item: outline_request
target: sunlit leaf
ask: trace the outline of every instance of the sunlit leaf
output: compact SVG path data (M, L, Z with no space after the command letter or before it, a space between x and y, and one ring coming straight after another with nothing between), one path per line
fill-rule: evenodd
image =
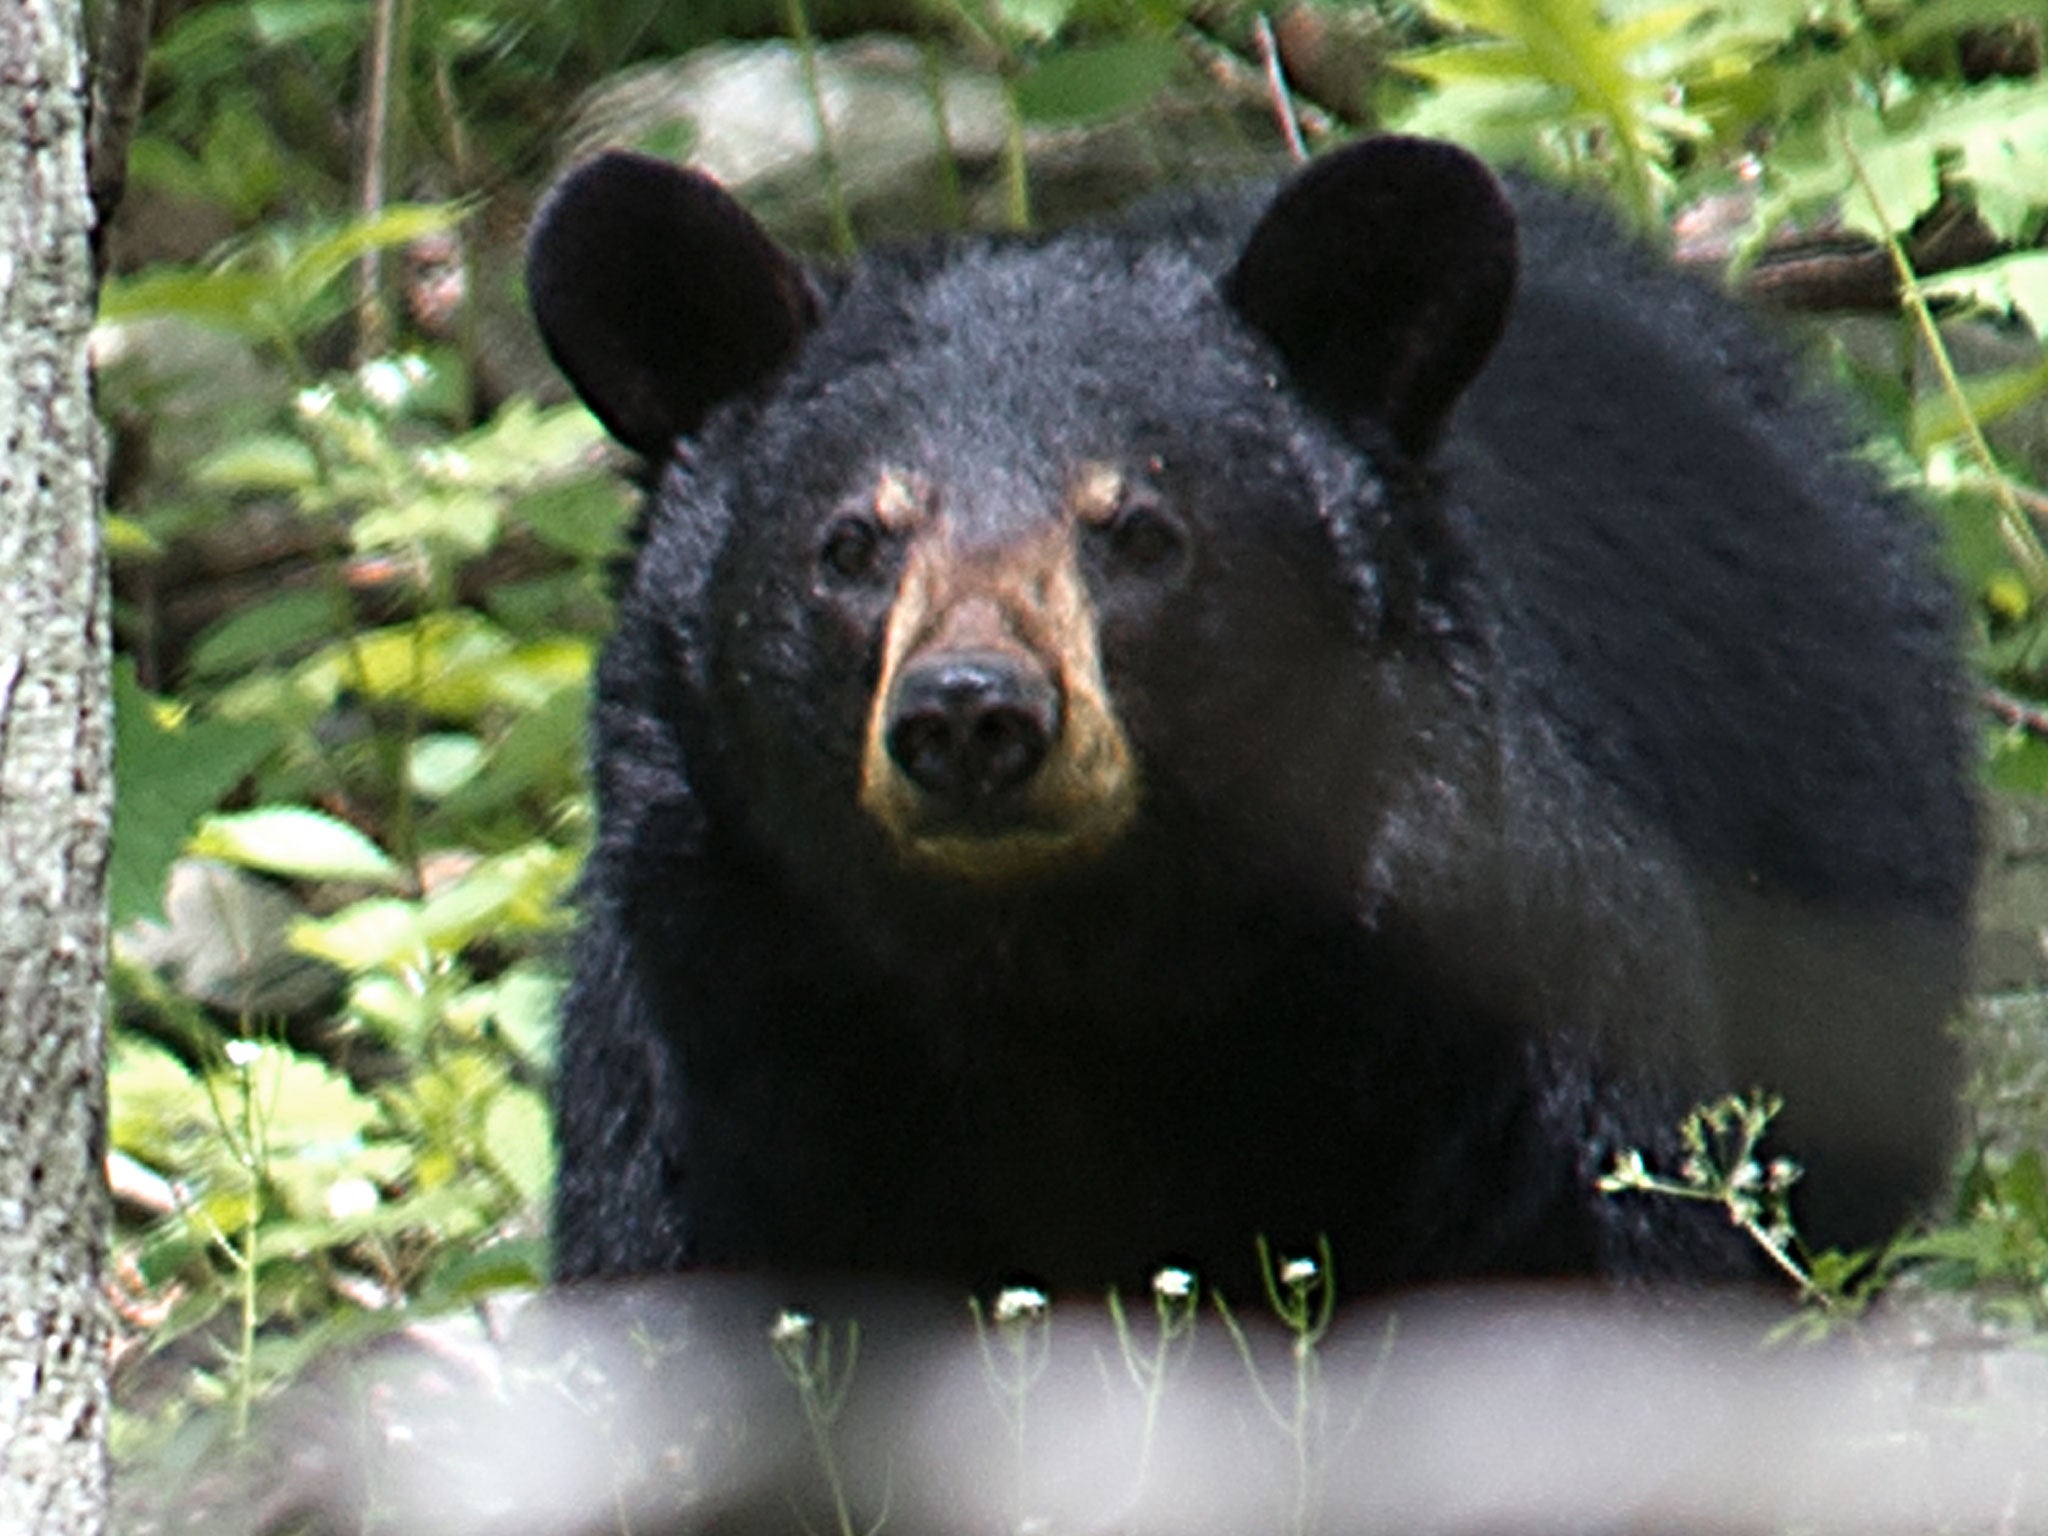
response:
M455 227L467 213L460 204L397 204L390 205L370 217L353 220L335 231L297 244L290 254L283 277L301 303L326 286L370 252L404 245Z
M237 491L295 491L314 484L319 479L319 465L311 449L300 439L270 433L233 441L203 457L193 469L196 483L210 488Z
M523 1199L537 1206L544 1202L551 1186L554 1162L549 1113L539 1094L509 1086L496 1097L486 1114L483 1131L484 1147L493 1164L514 1184Z
M1979 307L1998 312L2017 312L2027 320L2037 337L2048 338L2048 251L2027 251L2003 256L1976 266L1948 271L1923 285L1929 293L1965 298ZM2035 369L2024 372L2036 393L2045 385L2041 370Z
M170 317L247 337L268 334L259 308L272 286L262 274L244 269L153 268L131 277L109 277L102 289L98 314L103 323Z
M292 878L358 881L393 885L401 878L397 865L360 831L328 814L305 807L280 805L204 819L189 844L192 854Z
M1024 41L1050 41L1063 28L1075 7L1076 0L993 0L993 9L1008 34Z
M430 799L440 799L454 793L475 777L486 761L486 748L475 736L461 733L433 733L421 737L412 744L407 767L409 781L417 792Z
M294 927L291 942L296 949L350 972L361 972L403 963L424 962L431 957L418 903L394 898L373 898L352 903L329 919L305 919Z
M493 995L493 1020L497 1029L523 1058L544 1067L553 1062L554 1043L564 985L562 977L533 963L513 967L498 980Z
M485 552L497 541L501 509L496 498L477 492L455 491L419 494L393 506L374 508L356 519L351 528L352 543L359 552L428 543L441 545L457 556L471 556Z
M156 559L164 553L163 545L149 529L133 517L118 513L107 513L103 519L102 530L109 558L116 560Z
M421 928L436 950L453 953L486 933L507 929L532 931L553 926L560 918L559 905L574 877L578 861L574 853L544 844L532 844L522 850L482 861L458 880L427 898L421 913Z

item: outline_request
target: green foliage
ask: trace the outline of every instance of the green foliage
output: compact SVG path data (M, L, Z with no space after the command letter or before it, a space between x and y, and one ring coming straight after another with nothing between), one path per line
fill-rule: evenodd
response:
M419 335L351 365L358 259L436 238L504 257L582 90L624 66L711 41L815 26L829 48L852 14L834 1L730 0L685 7L634 0L536 8L509 0L411 0L393 55L386 181L410 198L361 214L363 79L376 6L325 0L199 0L170 19L151 58L151 101L130 166L137 195L204 215L212 249L121 273L104 293L101 394L113 421L151 423L146 470L108 522L124 573L170 570L196 545L257 519L298 537L298 563L158 658L139 599L117 612L131 650L115 678L118 788L111 902L124 934L112 1068L116 1168L134 1177L116 1244L137 1342L126 1388L169 1426L194 1405L250 1407L331 1342L540 1276L550 1160L544 1104L568 895L590 818L580 768L593 651L608 617L606 569L629 509L587 415L514 395L484 411L477 338ZM1259 120L1298 105L1327 138L1379 122L1449 136L1604 189L1648 233L1709 194L1745 195L1744 262L1787 227L1839 226L1890 242L1952 217L1980 220L1997 253L1915 285L1925 323L1903 319L1880 355L1837 348L1838 373L1872 402L1890 436L1873 453L1937 504L1992 675L2016 704L1989 753L1995 782L2048 792L2048 743L2024 721L2048 695L2048 565L2031 525L2048 507L2048 352L2048 81L1966 75L1958 41L1969 29L2027 24L2010 1L1454 0L1374 7L1399 71L1371 68L1358 121L1310 100L1267 100L1248 7L1175 0L932 0L882 17L912 31L927 57L992 81L1007 113L1000 168L1009 223L1032 224L1032 147L1146 117L1177 92L1224 91ZM2048 1285L2048 1205L2039 1155L1986 1155L1968 1178L1955 1222L1880 1256L1803 1253L1771 1204L1790 1174L1756 1154L1767 1106L1745 1100L1705 1112L1691 1170L1623 1170L1641 1188L1721 1201L1841 1316L1906 1268L2038 1324ZM1309 1520L1327 1434L1314 1371L1329 1288L1324 1263L1267 1271L1292 1339L1291 1388L1262 1405L1299 1453L1292 1517ZM982 1335L1019 1446L1043 1319L1021 1310ZM1119 1316L1119 1339L1149 1424L1193 1300L1160 1291L1158 1353L1140 1359ZM222 986L195 981L200 931L242 962ZM265 945L312 985L274 1001L255 952ZM813 1368L819 1455L829 1457L833 1377L819 1358ZM1992 335L2005 346L1990 364L1951 370L1949 343ZM510 302L466 254L472 304ZM198 868L197 901L165 901L166 877ZM1328 4L1315 20L1358 21L1359 8ZM814 69L815 120L831 125Z
M338 317L343 300L336 281L359 257L451 229L461 216L454 207L401 205L332 228L274 227L260 236L237 242L215 261L199 268L157 268L133 278L113 278L102 288L100 318L109 323L176 318L273 347L302 371L301 340Z
M1960 0L1930 5L1658 4L1627 0L1445 0L1422 7L1441 34L1395 61L1434 89L1397 107L1403 128L1460 138L1495 158L1527 161L1608 189L1646 230L1661 231L1687 202L1738 187L1749 205L1737 270L1788 228L1825 225L1878 242L1901 275L1905 299L1890 355L1836 348L1838 377L1874 406L1889 435L1872 454L1935 504L1976 623L1984 669L2012 695L1988 754L1992 783L2037 795L2048 788L2048 560L2036 524L2048 510L2048 263L2035 248L2048 230L2048 77L1966 76L1959 39L1976 28L2041 47L2040 26L2000 0ZM2034 1196L2038 1158L1983 1155L1951 1224L1879 1254L1806 1253L1783 1203L1797 1170L1756 1151L1776 1105L1761 1096L1705 1106L1685 1124L1686 1166L1661 1173L1624 1159L1607 1186L1720 1203L1829 1318L1848 1317L1905 1272L1987 1297L2021 1297L2038 1327L2048 1212ZM1919 234L1973 219L2001 253L1977 264L1916 279L1905 249ZM2001 359L1966 371L1954 359L1964 346Z
M214 807L274 748L278 734L263 722L208 721L194 724L172 721L137 685L133 661L124 657L117 661L114 674L115 754L118 786L108 884L110 913L115 923L158 914L167 871L200 816Z
M176 726L122 673L115 894L125 914L155 912L166 866L179 851L295 883L309 905L287 942L347 978L330 1029L397 1067L354 1078L274 1037L245 1059L231 1054L253 1019L211 1022L157 979L124 968L120 990L130 1014L187 1047L181 1054L129 1037L113 1059L114 1147L181 1193L134 1237L133 1264L147 1286L175 1288L186 1299L151 1341L163 1349L224 1311L241 1317L245 1342L227 1347L226 1375L243 1408L301 1355L296 1336L314 1320L359 1315L365 1275L393 1309L409 1295L438 1305L542 1271L537 1245L480 1272L467 1255L475 1243L536 1232L552 1171L542 1087L551 1053L555 950L585 822L578 769L591 637L448 605L465 562L490 556L517 529L527 491L564 492L593 439L581 414L514 407L472 432L409 439L363 397L358 377L294 412L299 431L230 442L201 460L199 480L247 496L284 496L301 516L335 528L335 561L399 561L418 612L388 624L358 628L346 593L291 594L223 621L193 647L188 718ZM588 532L547 543L572 587L595 589L605 545ZM610 491L575 500L616 527L623 502ZM543 625L559 625L558 603L536 602Z
M1681 1160L1674 1176L1652 1172L1638 1148L1619 1151L1613 1169L1598 1181L1603 1194L1633 1193L1719 1205L1733 1225L1746 1234L1810 1302L1829 1310L1844 1299L1821 1275L1834 1270L1827 1255L1807 1255L1792 1224L1788 1196L1803 1170L1785 1159L1763 1160L1759 1150L1768 1127L1783 1107L1781 1099L1759 1092L1748 1095L1728 1095L1692 1110L1679 1125ZM1846 1275L1863 1267L1853 1263L1839 1267Z
M132 1194L116 1250L150 1349L128 1369L175 1384L147 1434L175 1432L185 1409L222 1404L236 1427L325 1343L544 1275L541 1224L553 1171L545 1094L567 893L589 818L579 765L591 659L607 610L605 573L631 500L599 460L600 431L582 410L516 399L472 426L464 359L430 347L344 369L320 365L324 333L346 314L342 280L360 256L452 230L456 208L395 206L363 219L274 226L198 266L151 269L110 284L101 319L114 339L101 393L116 417L189 402L126 517L134 558L148 565L231 517L295 529L300 566L275 592L220 615L181 650L174 697L152 697L125 659L116 680L117 820L111 887L116 921L153 920L126 933L116 982L122 1020L111 1062L113 1151ZM303 990L266 993L264 948L324 983L313 1015ZM211 860L197 901L164 903L166 879L180 860ZM306 40L345 24L350 7L296 17ZM283 891L286 920L236 891ZM502 585L480 577L496 561L520 572ZM223 994L258 1000L223 1012Z
M1138 109L1163 89L1181 65L1181 50L1169 39L1135 38L1089 46L1083 44L1052 55L1018 77L1015 101L1024 120L1045 124L1085 121L1121 115Z
M1981 1154L1966 1175L1957 1202L1958 1217L1950 1223L1901 1243L1894 1252L1898 1262L1920 1261L1925 1284L1970 1294L1988 1315L2015 1328L2037 1333L2048 1327L2048 1167L2039 1148L2027 1148L2011 1155Z
M1609 1194L1633 1193L1719 1205L1780 1271L1796 1284L1809 1309L1790 1331L1816 1335L1857 1316L1906 1277L1922 1288L1967 1294L1991 1319L2033 1332L2048 1326L2048 1174L2039 1148L2012 1153L1980 1149L1956 1196L1952 1219L1924 1231L1908 1231L1883 1248L1864 1251L1808 1250L1794 1227L1788 1197L1802 1170L1760 1150L1782 1102L1765 1094L1727 1096L1693 1110L1681 1125L1682 1159L1670 1174L1651 1170L1638 1150L1624 1149L1600 1187Z
M1712 127L1696 113L1674 104L1672 83L1741 67L1764 44L1749 8L1738 22L1708 4L1616 7L1611 15L1593 0L1441 0L1429 7L1433 17L1461 33L1455 40L1406 54L1399 63L1439 88L1410 115L1412 130L1463 137L1485 153L1525 151L1540 141L1557 159L1574 166L1602 153L1612 156L1621 192L1644 229L1657 227L1664 167L1681 145L1707 139Z

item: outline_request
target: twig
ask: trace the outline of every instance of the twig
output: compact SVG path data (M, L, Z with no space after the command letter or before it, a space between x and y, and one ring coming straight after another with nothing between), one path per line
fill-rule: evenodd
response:
M840 258L849 258L858 253L858 245L825 102L816 37L808 18L805 0L783 0L783 22L797 52L805 95L810 108L833 251Z
M386 194L386 163L399 0L376 0L370 53L365 64L366 101L364 111L361 180L357 209L365 221L373 219L383 210ZM357 264L356 355L359 362L379 355L387 348L389 326L380 295L381 252L374 248L364 251Z
M1306 162L1308 155L1284 71L1277 43L1269 19L1263 11L1254 17L1254 33L1271 105L1287 145L1290 158L1297 164Z
M2007 725L2038 738L2048 739L2048 711L2001 690L1986 688L1980 692L1980 700L1989 713Z
M1271 101L1271 91L1263 72L1219 37L1190 25L1182 31L1182 41L1210 81L1234 102ZM1288 84L1286 117L1292 120L1305 140L1326 141L1338 133L1340 119Z
M128 154L141 109L153 19L153 0L108 0L100 21L90 99L90 128L87 148L89 193L96 213L92 241L96 280L105 278L108 232L125 190Z

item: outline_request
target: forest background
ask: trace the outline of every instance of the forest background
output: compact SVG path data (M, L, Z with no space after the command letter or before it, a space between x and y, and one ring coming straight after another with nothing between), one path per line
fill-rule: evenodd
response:
M1443 135L1603 197L1648 241L1789 316L1824 371L1867 403L1874 459L1924 493L1964 592L1984 688L1985 768L2000 852L1986 895L1968 1145L1945 1224L1873 1264L1787 1248L1819 1315L1850 1316L1891 1283L1959 1297L1988 1326L2029 1337L2048 1325L2048 961L2042 960L2048 768L2048 88L2039 15L2009 0L1452 1L1251 5L1193 0L162 0L94 344L105 421L118 641L110 1169L117 1200L116 1449L125 1467L197 1468L315 1362L438 1317L476 1315L541 1283L551 1168L546 1095L572 885L591 822L582 759L590 674L632 496L600 431L554 380L525 319L518 274L524 224L554 174L612 143L694 160L727 182L779 235L825 258L932 229L1048 227L1101 214L1160 187L1277 174L1300 155L1377 127Z

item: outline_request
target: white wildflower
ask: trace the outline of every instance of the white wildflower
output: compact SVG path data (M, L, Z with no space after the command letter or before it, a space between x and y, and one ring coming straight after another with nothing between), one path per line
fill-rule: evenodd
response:
M1194 1276L1187 1270L1175 1267L1160 1269L1153 1277L1152 1286L1155 1295L1164 1300L1186 1300L1193 1292L1195 1281Z
M393 410L403 403L412 388L412 382L399 362L392 359L376 359L362 365L357 372L358 385L369 399L384 410Z
M1034 1322L1043 1316L1049 1305L1048 1299L1043 1292L1031 1287L1010 1287L1001 1291L995 1299L992 1311L993 1318L998 1325Z

